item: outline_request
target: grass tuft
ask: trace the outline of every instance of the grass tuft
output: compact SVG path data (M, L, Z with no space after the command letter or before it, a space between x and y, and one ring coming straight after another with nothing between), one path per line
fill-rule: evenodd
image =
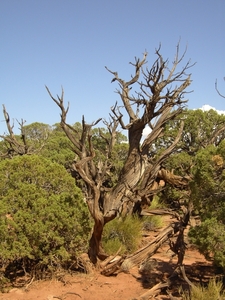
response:
M207 287L201 286L202 285L197 285L191 288L190 293L191 294L183 293L183 299L186 300L225 300L225 292L223 289L223 284L222 282L217 280L215 278L210 280Z

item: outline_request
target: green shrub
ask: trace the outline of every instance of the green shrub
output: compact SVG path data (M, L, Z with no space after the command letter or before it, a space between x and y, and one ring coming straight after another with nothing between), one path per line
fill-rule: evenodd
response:
M223 285L221 281L216 281L215 279L211 279L207 287L204 287L200 285L195 286L191 287L190 294L191 295L186 295L188 294L184 293L183 298L185 300L224 300L225 298L225 293L223 290Z
M131 253L138 249L139 244L140 245L142 237L142 229L143 225L141 220L139 218L132 216L127 216L125 219L117 218L106 224L104 228L103 237L103 246L105 250L108 254L115 254L117 250L121 247L120 255L126 253L126 254Z
M222 268L225 273L225 225L220 222L218 222L216 218L210 218L212 219L207 219L201 223L201 225L195 227L190 229L189 233L190 241L197 246L200 252L208 259L213 259L215 265Z
M7 159L0 162L0 217L0 266L5 267L14 261L34 261L41 265L55 266L60 265L86 250L88 237L90 232L90 224L88 215L88 211L82 197L80 190L76 187L72 178L67 172L64 167L40 156L35 155L15 157L11 160Z

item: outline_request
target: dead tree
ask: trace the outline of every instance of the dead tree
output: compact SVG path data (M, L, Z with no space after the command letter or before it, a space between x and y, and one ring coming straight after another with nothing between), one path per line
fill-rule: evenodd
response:
M21 156L27 154L32 154L40 152L43 147L45 143L44 139L43 142L38 148L34 147L28 142L25 131L24 125L26 121L22 119L20 123L17 119L17 123L19 124L20 135L15 135L13 130L14 126L14 123L11 123L9 114L6 110L5 106L3 104L3 113L8 133L1 135L0 136L3 142L2 145L2 149L0 152L0 157L3 158L12 158L17 155ZM47 135L46 138L47 140Z
M126 203L130 203L133 207L137 201L141 202L154 193L155 181L160 173L161 178L174 180L169 176L169 172L165 173L161 169L162 164L174 150L182 132L182 124L177 136L166 150L156 157L151 157L151 152L158 137L162 136L166 124L180 114L187 101L184 97L187 88L191 83L191 74L186 74L191 65L189 61L178 71L186 51L179 57L179 43L174 60L170 68L168 60L164 60L160 52L160 46L156 51L156 60L151 68L145 67L147 63L147 51L141 59L135 58L135 63L130 63L134 68L134 74L128 82L120 78L118 74L105 67L113 76L112 82L117 82L119 86L117 90L123 104L116 104L111 109L111 122L106 124L111 137L107 141L108 148L105 154L106 158L104 163L95 159L95 151L92 141L91 130L101 119L89 125L82 118L82 133L77 132L66 120L69 107L64 105L64 93L63 88L61 96L53 97L47 86L46 88L51 98L59 107L61 111L61 126L67 136L73 144L75 158L73 166L85 183L85 198L89 209L94 221L94 227L89 246L89 256L94 264L98 260L106 257L101 246L103 228L105 224L116 217ZM105 186L105 179L110 173L111 164L109 160L115 143L116 132L119 126L128 133L129 150L118 180L117 184L111 188ZM143 139L143 131L146 126L150 126L150 133ZM122 112L124 110L130 120L126 124ZM188 180L182 179L179 183L187 184ZM139 90L132 93L133 86Z

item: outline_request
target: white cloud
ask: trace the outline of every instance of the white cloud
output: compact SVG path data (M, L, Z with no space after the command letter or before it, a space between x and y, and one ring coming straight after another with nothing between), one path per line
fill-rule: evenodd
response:
M209 111L211 109L215 110L218 114L225 114L225 111L219 110L218 110L215 108L207 104L203 105L200 109L204 111Z
M145 137L152 131L148 125L147 124L142 133L143 138L144 137Z

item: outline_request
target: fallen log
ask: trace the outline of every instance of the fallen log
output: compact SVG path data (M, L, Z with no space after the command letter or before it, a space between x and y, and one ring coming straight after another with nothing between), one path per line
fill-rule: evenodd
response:
M157 284L150 289L139 297L134 299L135 300L148 300L149 298L157 295L161 292L162 288L168 287L171 284L168 282L164 282L166 283L161 282Z

